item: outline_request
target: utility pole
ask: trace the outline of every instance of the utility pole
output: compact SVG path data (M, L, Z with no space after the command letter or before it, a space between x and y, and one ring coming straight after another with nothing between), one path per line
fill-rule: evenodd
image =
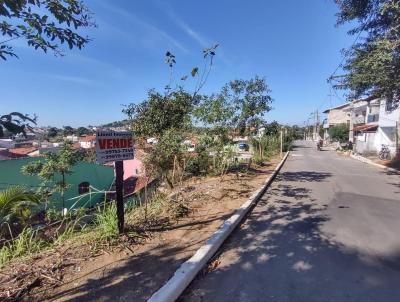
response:
M316 137L318 140L319 135L320 121L318 109L317 108L316 115L317 122L316 125Z
M313 127L313 136L312 134L313 140L317 140L318 135L319 131L319 114L318 109L310 114L314 120Z
M281 127L280 136L280 157L283 158L283 131Z
M395 141L396 145L396 157L399 158L400 158L400 151L399 138L400 134L399 136L400 129L399 128L399 123L400 122L396 121L396 137ZM399 115L400 117L400 112Z

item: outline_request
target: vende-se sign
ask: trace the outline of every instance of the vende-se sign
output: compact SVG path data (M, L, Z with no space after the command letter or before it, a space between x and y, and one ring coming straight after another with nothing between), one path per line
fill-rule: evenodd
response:
M131 133L127 132L101 131L98 131L96 135L96 158L99 163L104 163L116 161L121 161L135 158L134 157L133 139Z

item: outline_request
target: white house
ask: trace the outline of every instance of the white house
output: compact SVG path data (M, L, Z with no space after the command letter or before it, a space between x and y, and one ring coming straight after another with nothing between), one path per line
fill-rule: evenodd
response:
M97 136L91 135L87 135L85 136L79 137L79 143L81 147L81 148L88 149L93 148L95 147L96 137Z
M350 131L350 137L353 137L353 141L355 144L355 152L366 155L371 154L377 154L381 149L383 144L388 145L392 156L394 156L396 152L396 139L397 127L400 115L400 111L398 104L382 99L370 99L364 100L359 100L352 102L351 111L352 117Z
M399 104L397 103L386 100L381 100L379 114L379 127L378 127L375 139L375 146L377 150L381 150L382 144L388 145L392 156L394 156L396 152L396 138L398 130L400 117L400 111Z
M8 139L0 139L0 148L5 148L9 149L11 148L15 148L16 142L12 139L6 138Z
M73 134L74 135L67 135L65 138L65 140L69 141L75 143L73 142L78 142L79 139L78 136Z

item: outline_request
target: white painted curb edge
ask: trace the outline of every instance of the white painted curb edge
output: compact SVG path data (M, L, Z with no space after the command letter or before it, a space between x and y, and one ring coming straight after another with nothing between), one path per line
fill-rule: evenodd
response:
M261 188L254 192L252 196L237 210L235 214L225 221L211 237L205 242L190 259L183 263L165 285L152 295L148 302L172 302L179 298L181 294L204 266L217 251L222 244L258 200L272 182L275 177L278 173L290 153L288 151L282 160L274 170L272 174L268 178L265 183Z
M351 154L350 153L350 157L357 160L362 162L365 163L370 164L383 169L391 172L398 173L399 175L400 171L399 170L382 165L374 162L373 161L362 156Z

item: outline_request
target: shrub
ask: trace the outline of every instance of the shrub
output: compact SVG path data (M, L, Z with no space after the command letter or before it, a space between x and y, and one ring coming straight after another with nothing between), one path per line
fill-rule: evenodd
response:
M36 207L41 203L38 195L23 188L18 186L14 186L0 192L0 235L7 235L10 231L12 232L17 228L21 229L25 227L28 221L30 220L35 207ZM11 236L14 234L10 234Z
M341 143L347 142L349 139L349 126L346 124L340 124L334 126L329 129L329 135L332 141L337 141Z

